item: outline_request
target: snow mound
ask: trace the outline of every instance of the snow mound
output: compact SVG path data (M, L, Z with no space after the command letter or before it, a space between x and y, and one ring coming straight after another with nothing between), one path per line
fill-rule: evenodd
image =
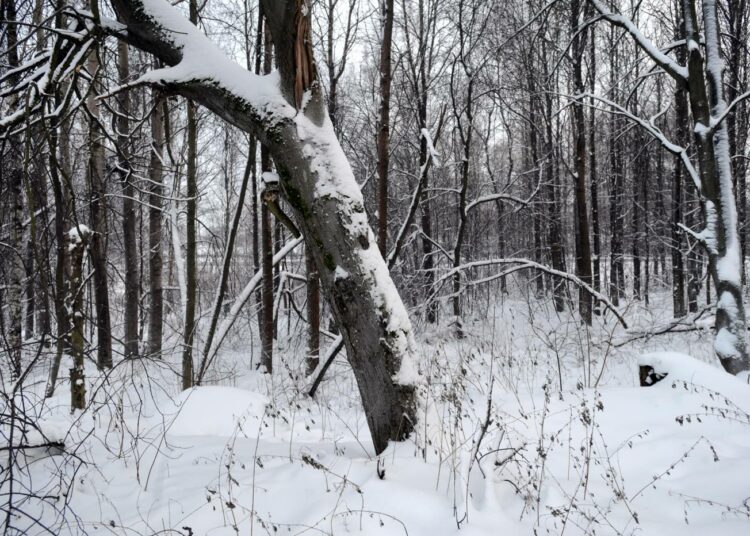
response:
M174 436L204 436L231 437L248 421L255 423L259 422L265 411L268 400L264 395L232 387L203 386L190 389L185 391L181 394L179 402L180 410L168 430L168 434ZM252 425L257 428L257 424Z
M680 380L705 387L723 394L731 398L750 400L750 389L747 382L747 376L741 377L732 375L717 367L712 366L688 355L678 352L665 351L643 354L638 359L638 366L651 366L657 374L666 374L668 380ZM659 382L656 386L663 384L661 388L668 388L671 382Z

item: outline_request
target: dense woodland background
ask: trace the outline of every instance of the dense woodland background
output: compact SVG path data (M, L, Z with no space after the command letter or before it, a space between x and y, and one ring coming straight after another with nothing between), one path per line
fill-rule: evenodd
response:
M558 310L583 306L582 319L591 322L573 284L533 269L503 278L488 260L521 258L579 277L617 305L671 291L674 317L681 317L713 302L705 255L688 228L699 232L703 221L698 196L677 156L635 120L643 121L692 153L686 92L656 70L642 50L620 28L602 21L588 2L467 2L433 1L378 3L341 0L311 3L313 44L319 77L334 127L367 200L367 210L400 291L417 319L459 326L506 291L510 276L537 299L553 299ZM106 39L96 46L74 88L61 88L58 99L79 99L68 115L34 123L14 143L3 139L2 329L8 358L21 346L61 341L69 329L64 305L68 281L76 276L57 251L70 229L81 223L93 231L80 275L84 347L103 367L122 357L184 352L200 363L218 294L223 296L219 316L225 315L246 283L295 234L278 217L265 215L262 174L271 165L256 141L189 102L141 87L121 88L155 66L148 55ZM207 2L193 15L201 28L235 60L257 72L269 72L273 63L255 3ZM302 247L273 268L273 281L242 309L242 331L262 334L264 352L271 353L270 331L251 321L268 308L294 310L307 320L305 284L309 267L299 257ZM49 23L53 5L4 0L4 20L24 23L3 25L5 82L13 82L13 69L46 47L48 36L35 26ZM747 91L748 5L744 1L718 2L728 103ZM686 57L681 42L682 7L676 2L614 3L678 60ZM748 108L743 100L727 117L742 250L746 250ZM22 174L13 178L8 163L22 161ZM476 268L447 276L452 269L476 262ZM229 270L221 274L226 251L230 251Z
M694 181L706 166L691 85L679 83L660 58L686 65L692 60L690 42L706 46L704 27L718 29L719 58L707 54L706 72L718 64L725 108L718 122L726 127L732 188L721 190L736 202L740 297L747 278L748 217L750 4L744 0L697 1L607 0L314 0L298 3L295 22L307 68L294 87L297 110L319 94L364 198L364 209L419 340L447 333L455 340L486 338L484 321L507 302L524 304L572 322L583 347L608 330L622 329L621 346L646 337L703 330L695 324L713 316L718 295L704 229L713 214ZM166 382L183 388L231 381L238 368L226 355L242 354L245 367L317 386L344 344L318 273L337 264L314 256L300 236L300 204L275 168L267 145L164 84L148 83L146 73L163 66L163 60L105 34L117 32L111 5L37 0L3 0L0 15L0 289L3 401L8 406L23 382L40 386L48 398L69 388L71 408L85 410L97 395L89 380L132 358L167 362ZM229 57L256 74L275 73L279 57L256 0L173 3ZM86 59L67 63L63 74L45 71L51 56L71 53ZM66 24L81 36L70 50L54 39ZM637 42L621 12L660 48L654 51ZM587 364L586 388L598 384L603 375ZM497 329L518 330L512 307ZM744 311L740 313L741 358L746 363ZM656 311L650 326L638 325L644 311ZM728 365L720 344L716 349L730 373L748 368ZM709 72L706 85L712 98L718 93ZM45 101L35 109L35 84ZM684 15L693 9L694 35ZM553 341L552 331L533 335Z

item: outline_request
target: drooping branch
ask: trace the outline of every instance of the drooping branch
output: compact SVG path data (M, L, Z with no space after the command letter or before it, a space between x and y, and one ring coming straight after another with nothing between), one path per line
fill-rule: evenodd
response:
M644 35L636 25L627 17L621 14L612 12L599 0L590 0L602 17L611 23L627 31L645 53L680 85L687 85L688 71L686 67L681 65L666 54Z
M435 289L432 295L428 297L428 301L436 299L440 288L457 273L466 271L475 268L498 265L509 265L510 267L502 272L473 283L468 283L465 287L486 283L522 270L534 270L549 274L571 282L586 290L592 297L602 302L606 308L610 310L624 328L628 328L627 322L614 305L605 295L597 291L590 285L573 274L563 271L554 269L539 263L523 258L503 258L499 259L488 259L466 263L452 269L445 273L435 282Z

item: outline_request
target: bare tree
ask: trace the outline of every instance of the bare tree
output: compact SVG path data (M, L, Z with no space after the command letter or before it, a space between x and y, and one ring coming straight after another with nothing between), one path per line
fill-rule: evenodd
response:
M694 236L700 238L707 250L711 275L716 287L716 327L715 350L724 368L734 374L750 369L750 358L747 353L745 312L742 298L741 251L726 117L733 112L738 100L728 104L725 100L718 12L715 0L702 0L702 20L705 48L701 47L699 20L695 0L682 0L682 15L684 19L684 38L687 51L687 65L683 65L669 57L644 36L631 20L620 14L612 12L600 0L591 0L600 15L611 23L626 30L645 53L680 86L687 91L692 119L692 127L699 165L698 170L690 169L697 190L700 194L706 225L703 232Z

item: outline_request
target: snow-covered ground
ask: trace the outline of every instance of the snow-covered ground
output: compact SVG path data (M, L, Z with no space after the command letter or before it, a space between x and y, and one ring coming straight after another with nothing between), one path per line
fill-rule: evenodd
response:
M88 391L95 401L87 412L70 415L68 385L63 381L55 397L41 404L43 370L18 399L38 421L47 440L64 441L66 454L55 447L28 449L22 468L16 467L14 493L49 494L45 500L16 497L12 525L34 534L164 534L177 535L264 534L483 535L568 534L747 535L750 529L750 386L725 373L713 362L710 331L691 331L639 338L640 331L669 325L669 308L633 306L624 311L632 325L628 332L601 317L589 337L569 314L558 315L542 305L509 299L487 311L475 311L476 321L465 326L469 337L456 342L446 321L438 328L418 327L420 367L424 378L419 434L408 442L392 445L378 460L374 456L357 391L343 358L336 359L314 401L305 395L308 380L299 377L304 339L281 332L274 377L251 371L248 342L237 332L217 360L217 383L179 393L176 361L120 363L105 379L88 367ZM638 387L638 358L668 377L650 388ZM8 496L6 452L2 452L4 509ZM39 444L43 438L32 433L26 443Z

